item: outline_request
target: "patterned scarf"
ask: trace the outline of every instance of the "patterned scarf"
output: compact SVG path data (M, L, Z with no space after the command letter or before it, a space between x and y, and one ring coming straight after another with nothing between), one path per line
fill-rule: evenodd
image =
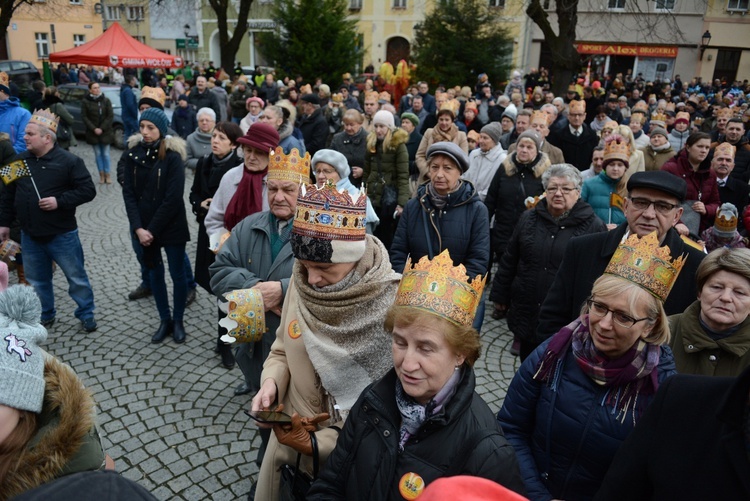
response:
M243 175L235 193L227 206L224 216L224 227L230 231L240 222L246 217L261 211L263 202L263 180L268 171L268 167L260 171L254 172L243 168Z
M396 390L395 397L402 419L400 428L399 445L399 450L403 451L406 443L410 437L417 433L427 419L428 418L439 413L455 394L457 390L457 386L463 373L463 369L455 370L444 386L426 405L422 405L406 394L399 379L396 380Z
M537 366L533 379L546 383L555 391L561 375L560 368L570 347L580 369L598 385L606 387L607 391L601 404L613 407L617 412L617 419L623 422L628 412L633 411L633 424L645 408L642 401L638 402L639 395L654 395L658 387L658 369L661 347L640 340L623 355L615 359L609 359L595 347L589 331L588 314L581 319L577 319L559 331L551 340L544 355Z
M439 142L453 142L458 135L459 129L455 124L451 124L451 126L447 131L443 131L437 124L432 130L433 144Z

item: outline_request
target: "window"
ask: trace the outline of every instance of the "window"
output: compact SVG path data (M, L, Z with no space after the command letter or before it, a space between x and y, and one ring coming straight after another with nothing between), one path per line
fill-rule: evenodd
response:
M37 52L37 56L40 58L48 57L49 53L49 41L47 33L35 33L35 37Z
M675 1L677 0L655 0L654 5L656 10L665 10L670 11L674 10L675 6Z
M144 19L144 7L140 6L129 6L128 9L127 19L132 21L133 20L140 20Z
M73 5L83 5L83 1L81 0L70 0L70 4Z
M75 34L74 33L73 38L74 47L77 47L82 45L86 43L85 36L86 35L79 34Z
M489 0L489 7L492 8L504 9L505 7L505 0Z
M748 11L749 0L728 0L727 11Z
M608 0L608 9L613 10L623 10L625 7L625 0Z
M106 16L107 20L113 21L120 20L121 18L121 12L118 6L107 6L106 9Z
M396 9L405 9L406 7L406 0L393 0L393 8Z
M144 36L137 35L132 37L134 38L140 42L145 44L146 42L146 37Z
M350 0L349 7L350 10L353 10L358 11L362 9L362 1L364 0Z

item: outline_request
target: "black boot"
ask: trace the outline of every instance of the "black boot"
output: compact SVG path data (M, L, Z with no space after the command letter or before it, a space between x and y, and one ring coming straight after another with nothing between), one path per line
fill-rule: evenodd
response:
M221 355L222 363L226 369L230 369L234 368L235 364L235 360L232 351L231 346L223 343L221 343L219 347L219 351Z
M175 320L174 323L173 334L173 338L176 343L180 344L185 342L186 336L182 320Z
M173 332L173 328L174 326L172 320L162 320L160 325L156 332L152 337L151 344L158 344L162 342L167 336Z

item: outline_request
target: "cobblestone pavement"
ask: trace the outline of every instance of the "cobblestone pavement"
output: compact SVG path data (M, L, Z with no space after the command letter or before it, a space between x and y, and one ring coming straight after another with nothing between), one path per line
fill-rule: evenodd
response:
M79 208L77 215L89 275L95 294L98 331L86 335L73 315L75 305L67 294L67 284L61 270L55 273L55 294L57 302L57 321L50 330L45 349L73 367L94 395L99 409L98 417L105 447L124 476L140 483L162 500L224 500L245 499L258 470L254 461L260 440L257 430L242 411L249 406L251 395L235 397L232 390L241 380L240 369L225 370L214 352L216 327L215 304L206 292L199 289L198 299L186 310L185 327L188 335L186 344L176 345L170 339L159 345L150 345L150 337L159 324L153 298L129 302L126 295L139 284L139 269L129 240L127 220L119 184L99 185L92 148L85 144L70 150L84 159L97 185L97 196L94 201ZM519 361L508 354L512 340L504 322L491 319L489 304L483 331L483 353L476 365L478 390L493 411L498 411ZM190 216L193 239L188 245L188 255L194 256L197 225ZM121 151L112 148L112 176ZM188 174L185 199L192 183L192 175Z

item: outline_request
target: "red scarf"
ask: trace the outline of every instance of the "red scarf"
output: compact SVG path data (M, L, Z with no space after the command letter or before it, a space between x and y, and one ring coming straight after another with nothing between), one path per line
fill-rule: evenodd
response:
M246 217L262 210L263 198L263 179L268 171L267 166L263 171L252 172L243 168L243 176L239 184L235 193L227 206L224 217L224 227L231 232L232 228Z

